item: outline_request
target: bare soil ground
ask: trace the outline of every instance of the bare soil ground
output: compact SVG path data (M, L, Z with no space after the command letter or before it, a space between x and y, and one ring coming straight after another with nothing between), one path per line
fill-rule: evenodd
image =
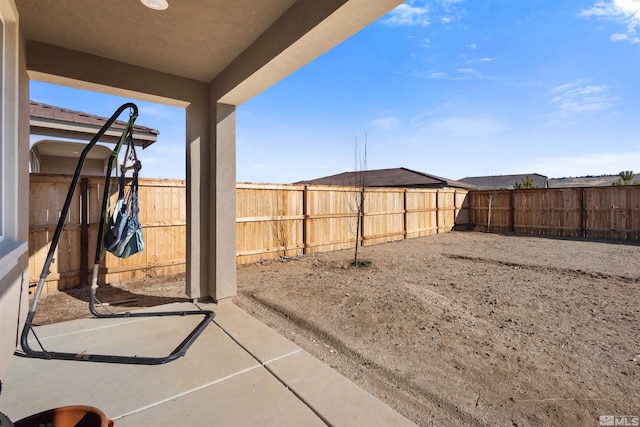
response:
M376 396L419 425L597 426L601 415L640 415L640 244L631 244L510 236L470 232L457 232L361 248L361 258L373 262L369 267L351 268L352 250L318 254L277 261L269 261L238 267L238 296L235 303ZM111 309L124 310L186 299L183 277L177 276L159 283L157 278L100 288L102 301L120 301L133 298L137 301L114 305ZM46 323L86 316L87 289L78 289L43 297L35 322Z

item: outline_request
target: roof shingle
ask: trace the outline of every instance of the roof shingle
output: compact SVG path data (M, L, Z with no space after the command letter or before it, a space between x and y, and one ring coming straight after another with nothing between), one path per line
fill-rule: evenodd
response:
M108 121L108 118L73 110L58 107L32 101L30 103L30 117L71 123L72 124L78 124L101 127ZM158 136L160 131L144 126L138 125L134 125L134 132L146 133ZM111 127L118 129L124 129L127 123L121 120L116 120Z

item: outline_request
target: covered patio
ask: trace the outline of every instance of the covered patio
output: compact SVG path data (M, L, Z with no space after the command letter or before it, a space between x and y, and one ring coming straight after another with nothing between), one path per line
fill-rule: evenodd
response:
M167 10L153 10L137 0L66 0L35 2L28 0L0 0L2 91L0 179L3 191L0 211L0 410L15 420L44 409L78 403L98 406L120 425L311 425L404 424L405 419L234 306L231 299L237 294L235 251L235 108L362 29L399 4L402 0L263 0L214 0L196 3L170 0ZM13 356L28 309L28 223L29 125L29 84L30 79L180 107L186 110L187 245L186 292L194 305L214 305L217 316L184 356L166 365L148 367L72 361L38 360ZM163 352L190 318L155 319L87 319L36 328L46 347L79 352Z
M170 363L154 366L126 365L77 361L43 360L13 356L4 385L7 391L0 397L0 409L14 421L53 408L69 405L87 405L101 409L118 426L321 426L325 425L344 426L408 426L414 424L294 344L259 322L231 303L217 304L197 304L200 308L214 310L217 315L184 356ZM162 356L170 352L199 319L187 316L179 318L83 319L38 327L36 331L44 347L50 351L98 352L134 356ZM195 303L175 303L160 307L166 311L195 309Z

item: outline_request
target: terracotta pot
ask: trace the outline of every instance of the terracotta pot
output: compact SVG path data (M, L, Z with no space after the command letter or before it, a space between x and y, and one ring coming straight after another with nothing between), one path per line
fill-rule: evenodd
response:
M102 411L96 408L89 406L75 405L51 409L25 418L14 423L15 427L39 427L40 425L60 427L114 427L113 421L108 419Z

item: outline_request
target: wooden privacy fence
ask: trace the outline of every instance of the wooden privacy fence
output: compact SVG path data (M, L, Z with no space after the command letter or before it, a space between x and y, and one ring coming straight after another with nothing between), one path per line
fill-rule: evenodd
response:
M452 189L368 188L363 192L358 187L244 184L238 183L237 187L236 224L236 253L238 263L250 263L261 259L337 250L354 247L357 233L360 245L369 245L451 231L456 226L468 226L469 220L466 199L467 191ZM358 206L363 199L363 219L360 231L356 233Z
M122 260L107 253L100 266L100 283L172 274L184 271L186 252L186 194L184 181L174 180L140 179L139 190L140 218L145 238L145 251ZM45 283L44 292L66 289L89 283L95 257L95 251L104 181L104 177L82 177L75 191L72 203L56 251L50 273ZM63 175L30 174L30 185L29 282L34 285L39 279L72 177ZM111 201L112 207L117 197L116 180L112 180L114 184Z
M353 248L358 234L358 243L363 246L468 228L533 235L562 236L601 239L640 240L640 186L628 186L488 191L467 191L454 189L368 188L362 193L358 187L247 184L237 183L236 258L238 264L254 262L263 259ZM140 217L145 237L145 251L122 260L108 254L100 265L100 283L180 273L186 270L186 182L179 180L141 179L139 193ZM88 282L94 258L103 182L102 177L83 177L77 188L45 286L44 292L73 288ZM29 283L37 283L71 180L70 176L31 174L30 181ZM356 233L358 203L364 199L362 228ZM114 186L112 206L116 197Z
M478 229L500 232L514 232L519 234L553 236L564 236L597 239L640 240L640 185L629 186L536 189L522 190L474 191L469 193L470 222Z
M249 184L237 183L236 259L239 264L254 262L262 259L344 249L355 246L357 205L362 195L360 189L352 187ZM186 182L178 180L140 179L139 196L141 222L145 238L145 251L122 260L107 253L100 265L100 283L167 275L184 272L186 264ZM363 220L359 234L359 244L368 245L446 232L457 226L464 227L470 225L466 191L451 189L422 189L395 188L391 189L367 189L364 193ZM73 202L60 239L50 273L45 284L44 293L72 288L89 282L94 259L104 177L82 177L74 195ZM31 174L30 181L29 283L37 284L72 176ZM117 196L113 187L112 206Z

